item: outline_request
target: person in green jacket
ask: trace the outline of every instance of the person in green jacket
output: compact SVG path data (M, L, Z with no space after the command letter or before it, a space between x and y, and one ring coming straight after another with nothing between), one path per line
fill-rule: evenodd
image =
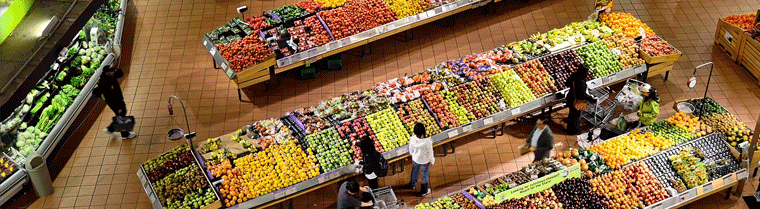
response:
M650 125L656 121L659 115L660 101L658 93L656 88L652 88L649 84L645 84L641 87L641 91L644 98L638 105L639 109L638 114L640 122L644 125Z

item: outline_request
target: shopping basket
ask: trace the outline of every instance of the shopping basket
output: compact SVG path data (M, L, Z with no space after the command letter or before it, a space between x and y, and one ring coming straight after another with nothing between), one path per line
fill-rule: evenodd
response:
M397 209L401 208L403 209L407 207L401 207L404 205L403 202L398 200L393 190L390 186L386 186L388 187L384 187L372 190L373 189L369 189L369 193L372 195L374 204L373 209Z
M631 111L636 111L639 102L643 100L643 98L638 88L646 83L633 79L628 79L626 83L617 95L615 99L616 103L621 106L625 109Z

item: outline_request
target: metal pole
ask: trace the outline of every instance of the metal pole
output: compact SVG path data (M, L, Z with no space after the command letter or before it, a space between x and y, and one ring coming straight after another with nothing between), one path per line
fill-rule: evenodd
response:
M750 141L750 144L748 148L747 157L747 164L746 168L748 173L750 172L749 170L752 166L753 163L758 163L756 162L752 162L752 159L756 150L757 140L758 142L758 137L760 137L760 124L760 116L759 114L757 121L756 119L756 124L752 138ZM752 177L748 175L748 177L738 182L737 190L733 193L736 194L734 195L741 196L742 192L747 179L751 178Z
M186 138L189 142L191 148L194 148L192 140L195 136L195 133L194 133L190 131L189 122L187 115L187 112L184 104L181 99L174 95L171 95L168 100L168 104L171 105L172 98L173 98L180 102L181 106L182 106L185 119L186 120L187 130L188 133L185 136Z
M705 99L708 91L708 90L712 75L714 65L713 62L707 62L709 63L705 63L696 67L693 73L693 75L695 74L698 69L707 65L710 65L710 73L708 79L708 80L705 91L704 95Z

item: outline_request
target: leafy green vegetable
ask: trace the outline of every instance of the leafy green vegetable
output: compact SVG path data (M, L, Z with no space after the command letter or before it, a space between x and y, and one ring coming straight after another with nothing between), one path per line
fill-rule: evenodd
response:
M81 65L82 61L82 60L81 56L78 56L74 58L71 63L70 66L75 67Z
M69 57L73 57L73 56L77 55L78 51L75 47L73 47L69 49L68 54Z
M57 77L56 80L60 82L60 81L64 81L63 80L67 75L65 71L64 72L60 72Z

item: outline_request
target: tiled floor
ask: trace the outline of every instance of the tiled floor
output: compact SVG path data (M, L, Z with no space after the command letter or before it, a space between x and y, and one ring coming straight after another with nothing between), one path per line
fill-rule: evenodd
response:
M189 1L131 0L129 8L128 37L134 36L132 50L124 55L122 67L130 71L122 85L130 113L139 119L136 130L140 136L131 140L110 139L99 130L107 124L112 114L107 108L86 135L72 157L54 181L55 191L51 196L38 199L31 208L149 208L148 200L135 174L140 163L174 147L180 143L167 141L164 134L171 127L184 127L178 105L174 104L176 115L169 116L164 103L170 95L177 95L185 101L191 126L201 140L233 131L256 120L283 115L287 111L310 105L345 92L370 88L374 83L418 71L446 60L475 52L482 52L502 44L523 39L538 31L543 32L588 17L593 0L547 0L511 6L508 2L495 4L495 14L486 14L486 10L476 9L455 16L456 25L446 28L437 22L413 30L415 39L404 43L391 38L371 43L373 54L364 58L343 55L345 70L334 72L319 72L318 78L310 81L296 81L291 74L283 74L282 84L265 93L262 86L246 89L249 102L238 102L235 86L218 70L213 69L209 56L200 43L202 35L236 16L235 8L246 4L252 14L286 4L295 4L296 0L254 1ZM699 96L704 88L688 89L685 83L694 66L710 61L716 64L709 94L748 124L754 126L755 117L760 115L760 88L744 69L733 62L712 43L717 18L731 14L756 12L760 2L753 0L730 1L694 0L616 1L614 10L632 13L651 26L655 31L684 53L666 82L661 75L650 80L662 93L662 117L672 115L672 101ZM424 198L413 197L409 191L397 190L397 195L411 205L429 201L472 184L516 170L533 158L529 155L519 157L517 148L527 134L518 127L530 126L528 121L510 127L506 135L493 139L477 133L459 141L457 153L444 157L439 154L438 163L431 168L431 183L435 192ZM294 208L333 208L337 186L328 186L294 199ZM736 196L724 201L719 193L692 204L692 208L747 208ZM398 186L408 181L410 167L407 163L406 172L383 178L381 185ZM564 144L561 148L578 145L573 139L559 134L557 141ZM744 188L744 195L754 192L758 182L755 177ZM708 74L704 71L698 73L701 83L706 82ZM563 113L557 113L554 118L564 118Z

